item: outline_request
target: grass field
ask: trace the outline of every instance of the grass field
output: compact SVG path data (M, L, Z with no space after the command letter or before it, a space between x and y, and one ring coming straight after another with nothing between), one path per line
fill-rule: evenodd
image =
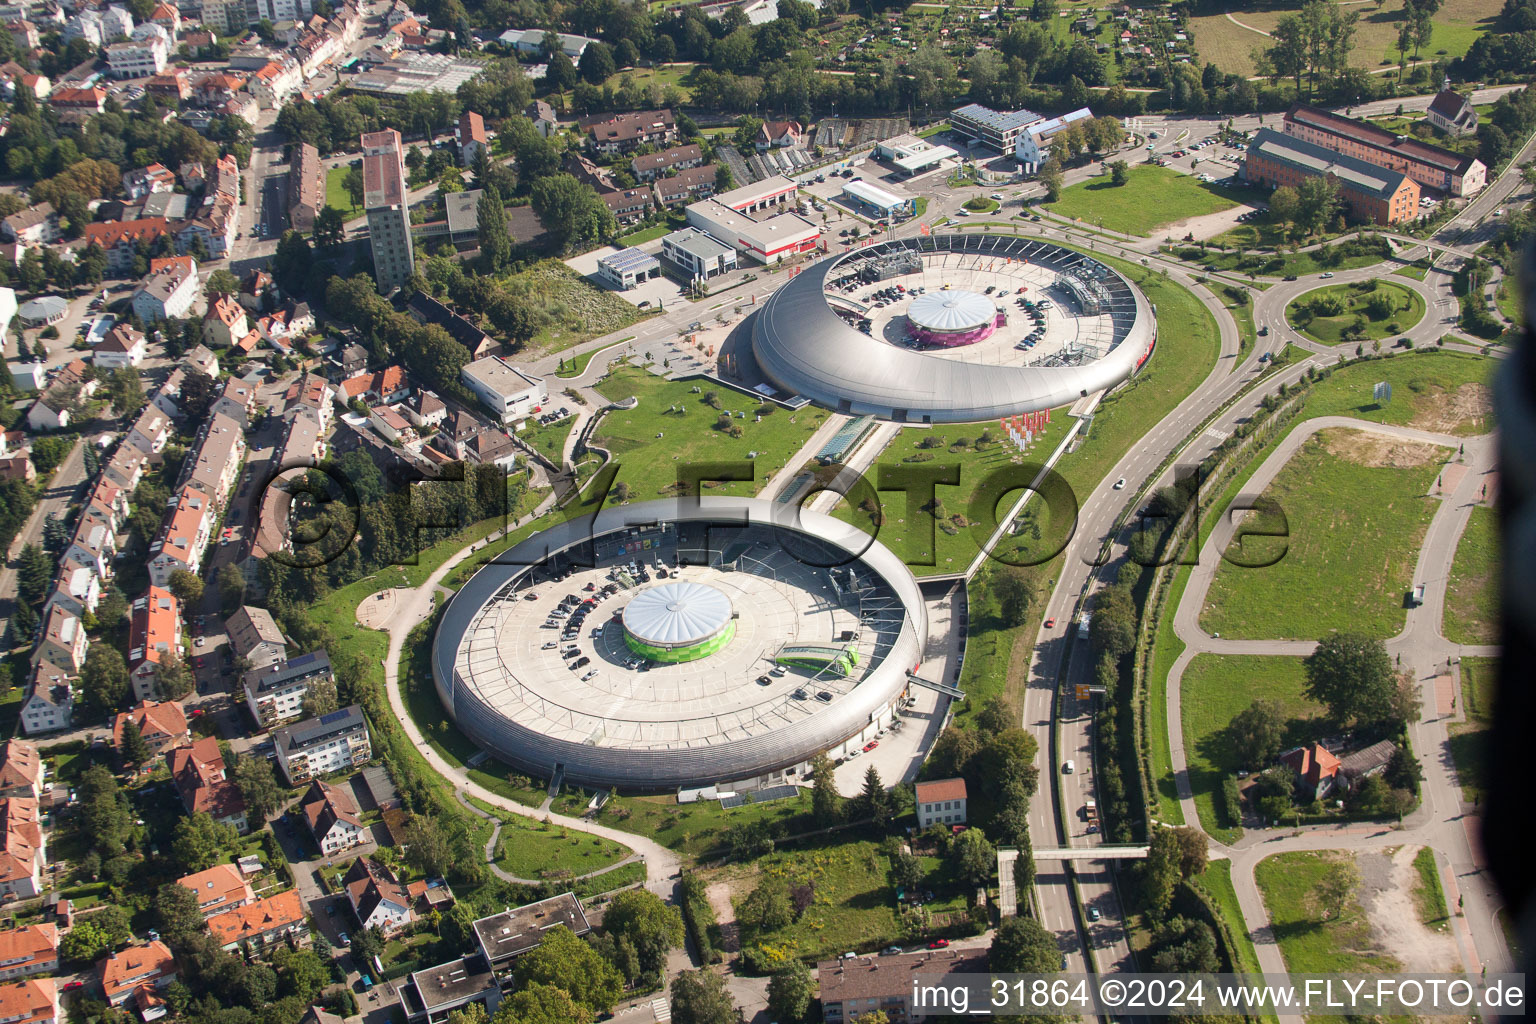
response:
M496 865L518 877L535 879L562 878L599 871L628 856L631 851L618 843L584 833L572 832L563 827L513 815L501 815L503 821L497 851Z
M1488 734L1494 712L1498 665L1497 658L1465 657L1460 662L1462 700L1467 722L1451 726L1450 747L1464 799L1475 800L1486 790L1488 778Z
M338 209L348 218L358 215L362 212L360 208L353 205L351 197L343 186L342 182L349 168L345 165L331 168L327 171L325 205Z
M749 462L755 470L755 481L703 485L708 494L750 496L795 453L828 416L828 412L811 406L793 412L764 403L702 380L696 395L693 383L670 381L633 366L621 366L596 388L612 402L636 397L640 404L631 410L615 409L606 414L593 439L593 444L611 451L620 466L614 484L626 483L637 501L674 494L679 469L690 464L722 461ZM715 395L721 409L746 413L730 421L743 431L738 439L715 427L724 413L704 403L709 395ZM754 422L758 412L765 412L760 422Z
M1209 270L1254 278L1261 277L1277 278L1291 275L1304 276L1329 271L1356 269L1380 263L1385 257L1371 253L1343 256L1331 261L1320 260L1317 255L1324 250L1314 250L1285 254L1239 254L1210 250L1196 261Z
M1404 601L1422 538L1438 502L1426 496L1449 451L1431 446L1384 445L1364 432L1328 430L1308 439L1264 492L1282 511L1253 513L1250 528L1285 532L1275 537L1236 539L1215 574L1200 621L1205 630L1235 639L1316 639L1341 628L1384 639L1398 632L1404 620Z
M1400 970L1400 965L1394 958L1374 949L1369 924L1354 892L1339 906L1320 898L1317 889L1336 861L1353 859L1349 853L1329 852L1293 852L1274 855L1258 863L1254 875L1263 896L1286 967L1293 973L1320 972L1374 973Z
M730 809L722 808L717 801L705 800L680 805L674 796L620 796L609 800L597 818L602 824L649 837L682 854L696 856L715 850L723 844L725 830L754 822L784 823L790 832L807 831L814 827L810 818L811 804L809 790L803 789L795 797L774 801L746 804ZM560 813L580 812L589 800L589 794L579 791L565 793L551 808Z
M1297 422L1316 416L1348 416L1382 423L1406 425L1439 432L1469 436L1488 432L1494 426L1485 403L1476 400L1478 393L1485 396L1497 362L1486 357L1465 353L1427 350L1349 365L1314 387ZM1377 404L1372 393L1376 382L1390 383L1393 397L1386 405Z
M1414 857L1414 865L1418 878L1414 886L1412 895L1421 923L1432 929L1445 929L1450 919L1433 850L1423 846Z
M1146 728L1148 733L1150 767L1157 805L1155 812L1160 821L1176 824L1186 824L1171 763L1167 695L1167 680L1174 664L1187 647L1177 636L1172 611L1178 608L1189 579L1190 570L1186 567L1176 570L1170 583L1163 613L1157 623L1152 662L1147 674Z
M517 434L518 438L533 447L556 465L560 464L565 442L576 421L575 415L545 426L538 424L535 420L529 419L524 429Z
M1108 176L1071 186L1063 190L1060 199L1048 208L1055 214L1127 234L1148 236L1161 225L1227 209L1240 204L1240 192L1202 183L1192 176L1176 172L1169 168L1143 164L1129 168L1129 179L1124 186L1113 186Z
M616 92L628 84L645 91L654 85L660 90L675 86L682 94L685 101L691 98L691 91L683 82L692 72L695 65L688 63L674 63L651 68L630 68L617 72L605 81L604 88L610 87ZM659 95L653 98L652 106L664 106Z
M1496 513L1488 506L1473 507L1467 526L1459 540L1447 588L1443 634L1452 642L1470 644L1491 643L1497 641L1498 625L1499 552Z
M1288 716L1286 748L1316 737L1324 727L1322 706L1305 698L1303 666L1301 658L1199 654L1190 662L1184 674L1181 689L1182 725L1192 791L1203 829L1222 840L1234 831L1221 825L1224 816L1218 807L1223 779L1240 769L1256 769L1264 766L1250 763L1230 743L1226 730L1232 719L1256 700L1278 700Z
M1273 44L1261 32L1272 32L1282 16L1299 10L1300 4L1287 4L1262 11L1232 11L1240 26L1219 13L1190 18L1199 56L1205 61L1215 63L1223 72L1251 76L1257 73L1251 52ZM1464 56L1479 33L1489 26L1501 7L1497 0L1448 0L1435 15L1433 36L1428 46L1420 51L1420 60ZM1355 32L1355 46L1349 64L1370 70L1397 63L1396 34L1402 15L1402 0L1389 0L1378 9L1374 5L1352 7L1362 13Z
M1339 344L1383 339L1410 329L1422 319L1425 312L1425 302L1417 292L1407 287L1386 281L1374 281L1375 288L1369 291L1347 284L1327 286L1309 291L1296 298L1286 307L1286 320L1291 326L1307 337L1324 344ZM1303 309L1314 302L1332 296L1344 302L1344 312L1337 315L1317 315L1302 327ZM1387 295L1392 302L1392 312L1384 316L1373 315L1366 305L1381 293ZM1345 334L1358 322L1363 328L1363 334L1346 338Z
M1515 287L1510 277L1506 276L1501 281L1496 293L1496 304L1499 311L1505 318L1515 323L1521 322L1523 317L1523 305L1522 296L1519 288Z

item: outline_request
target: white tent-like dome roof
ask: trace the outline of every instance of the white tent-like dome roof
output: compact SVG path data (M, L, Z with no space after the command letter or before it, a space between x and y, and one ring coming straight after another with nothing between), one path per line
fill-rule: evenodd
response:
M702 642L717 636L731 621L732 607L729 598L717 588L695 582L662 583L642 591L629 601L623 612L623 624L631 636L644 643L665 648L673 648Z
M995 305L989 298L973 292L957 290L924 293L913 300L908 311L909 320L919 328L942 333L966 331L976 329L991 323L996 313Z

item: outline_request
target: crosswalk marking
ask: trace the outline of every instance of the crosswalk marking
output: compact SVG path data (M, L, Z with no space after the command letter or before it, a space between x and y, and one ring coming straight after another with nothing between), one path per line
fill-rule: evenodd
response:
M653 999L651 1005L654 1018L660 1024L671 1020L671 1010L669 1000L662 998Z
M1205 435L1211 437L1215 443L1219 445L1223 442L1230 436L1229 432L1223 431L1213 426L1205 430Z

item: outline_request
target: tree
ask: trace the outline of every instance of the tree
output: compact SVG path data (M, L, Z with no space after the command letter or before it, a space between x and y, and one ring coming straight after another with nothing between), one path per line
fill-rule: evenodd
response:
M872 820L876 828L883 829L889 822L892 813L891 796L886 790L876 767L872 763L866 770L863 789L860 798L860 809L864 815Z
M503 999L493 1020L493 1024L590 1024L595 1018L593 1011L574 1000L564 988L535 981Z
M511 258L512 240L508 231L506 213L500 194L494 186L488 184L477 203L477 223L480 248L480 266L483 273L496 274L505 269Z
M721 976L707 970L690 970L682 973L673 979L670 990L672 1018L678 1024L735 1024L739 1020L735 1005Z
M797 958L788 966L775 973L769 980L767 991L767 1004L770 1017L785 1024L803 1020L807 1017L815 992L815 981L808 967Z
M786 885L781 878L764 877L742 902L738 917L741 923L757 934L773 932L790 924L793 916Z
M187 569L176 569L169 575L168 588L181 604L184 610L188 610L202 600L204 588L201 578Z
M541 178L534 183L531 194L531 205L549 235L553 249L561 253L608 237L614 233L615 223L612 213L589 185L580 182L569 174L559 173Z
M1397 683L1391 662L1382 641L1350 633L1337 633L1324 638L1303 662L1307 697L1325 705L1333 717L1341 723L1380 723L1391 716Z
M210 299L219 296L239 295L241 288L240 281L232 272L224 268L220 268L211 273L205 285L205 295Z
M950 855L957 876L966 884L979 887L986 884L992 876L996 861L996 850L980 829L970 828L958 835L951 847Z
M264 757L242 755L236 763L233 774L236 783L246 804L247 813L254 829L266 821L282 802L283 792L277 780L270 761Z
M103 860L117 857L123 854L134 827L134 817L131 808L111 772L97 763L82 773L77 788L80 811L81 835L87 837L92 851L98 853Z
M1180 875L1182 879L1187 880L1202 873L1205 869L1208 858L1208 839L1204 832L1186 825L1171 829L1178 851Z
M1233 718L1228 727L1228 733L1231 749L1244 765L1257 767L1268 764L1279 752L1284 738L1286 721L1283 705L1277 700L1256 700L1246 709Z
M841 817L840 796L837 790L832 762L825 753L819 753L812 758L810 765L812 781L812 804L813 818L817 824L824 827L836 823Z
M406 862L429 877L440 877L447 873L452 862L453 854L452 845L443 827L434 817L417 814L412 817L407 827L407 837Z
M1000 569L993 582L993 589L998 601L1000 614L1005 626L1012 627L1023 625L1029 610L1033 596L1028 585L1019 573L1005 567Z
M219 570L217 581L221 609L227 614L238 608L244 601L246 584L245 575L234 563L228 563Z
M1130 651L1135 645L1136 625L1136 613L1129 589L1118 586L1112 586L1099 591L1092 599L1093 610L1090 625L1090 635L1095 648L1114 659L1118 659Z
M570 89L577 82L577 71L570 58L558 50L550 56L546 71L545 80L553 92L563 92Z
M733 140L735 145L744 150L754 149L763 127L763 121L756 117L744 114L737 120L737 128Z
M121 755L124 763L133 766L142 766L151 759L152 755L139 727L130 717L124 723L121 741Z
M60 956L66 961L77 963L91 963L105 955L112 947L111 938L94 922L94 916L78 922L62 939L59 946Z
M1117 160L1110 163L1111 185L1118 187L1127 184L1129 178L1127 162L1123 160Z
M1149 852L1142 864L1143 893L1149 907L1158 918L1163 917L1170 907L1175 889L1182 876L1183 851L1173 829L1167 828L1153 828L1149 837Z
M106 717L120 708L130 692L130 684L128 672L123 656L115 649L104 643L90 645L81 672L81 689L86 702L98 717Z
M1055 936L1033 917L1015 916L1004 920L1000 925L989 948L989 967L992 972L1010 973L1051 974L1060 969L1060 953Z
M170 700L180 700L191 692L194 686L193 676L183 660L173 651L162 652L155 673L156 685L161 696Z
M178 820L171 846L172 855L184 873L189 874L205 870L218 862L225 851L236 844L238 837L233 827L217 821L205 812L198 812Z
M378 928L362 928L355 934L351 936L351 952L354 962L366 963L370 961L376 956L381 956L384 950L384 940Z
M622 992L623 980L615 967L563 925L557 925L546 931L539 945L515 961L513 970L519 989L537 983L565 989L576 1003L596 1014L604 1014L610 1011Z
M361 169L356 166L349 166L342 176L342 185L350 200L353 211L359 209L363 206L365 190L365 185Z
M1361 879L1359 870L1352 856L1345 854L1338 859L1332 861L1314 888L1312 895L1314 904L1324 920L1339 911L1352 899Z
M627 938L633 945L640 959L642 969L648 974L658 974L664 969L667 952L683 943L683 923L678 911L662 902L654 893L644 889L625 890L614 898L604 918L604 927L609 933Z
M112 407L123 417L131 417L138 413L147 402L139 375L132 369L124 367L113 371L106 385L105 392Z
M315 218L312 231L316 247L326 253L334 253L345 240L346 229L342 213L335 208L327 205L318 212Z
M717 165L715 180L715 192L728 191L734 187L734 181L732 172L729 166L723 162Z
M976 719L976 729L984 735L993 735L1011 728L1016 728L1019 720L1018 714L1006 699L999 695L988 699Z
M1064 175L1060 161L1056 157L1052 156L1043 163L1040 169L1038 177L1047 194L1047 201L1053 203L1059 200L1064 183Z
M316 718L338 709L339 705L336 681L331 677L323 677L312 684L300 704L304 718Z
M55 565L36 544L28 544L23 549L18 559L17 582L19 597L22 603L33 605L41 604L47 593Z
M603 42L593 42L588 44L580 59L579 68L581 77L594 86L600 86L615 73L617 69L612 50Z
M164 883L156 892L154 900L154 909L161 933L173 947L182 947L188 938L202 931L205 921L200 908L198 894L178 883Z

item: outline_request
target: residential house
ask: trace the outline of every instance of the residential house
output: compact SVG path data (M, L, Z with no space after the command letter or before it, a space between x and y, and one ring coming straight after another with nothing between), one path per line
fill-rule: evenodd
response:
M292 725L282 727L273 733L273 741L279 765L289 785L296 786L320 776L363 764L371 758L371 748L366 719L360 707L356 704Z
M168 590L152 584L143 596L133 601L130 619L128 664L131 684L137 701L149 701L159 693L158 674L160 666L167 657L179 655L182 636L182 622L178 599Z
M286 641L268 609L252 606L243 606L226 620L225 626L229 644L236 659L244 659L255 669L261 669L284 660L287 655Z
M379 434L388 441L405 445L418 439L410 423L400 412L388 407L379 407L370 410L369 422Z
M153 268L133 295L132 306L134 313L147 325L166 319L184 317L198 296L199 288L196 263L190 256L168 259L157 269Z
M229 347L252 332L244 309L234 296L219 295L209 302L203 321L203 343L210 347Z
M210 415L225 417L243 431L248 428L255 409L256 399L256 390L254 385L241 378L231 377L226 381L222 390L210 407Z
M65 669L72 674L78 674L84 661L88 642L83 625L78 617L59 605L55 605L43 619L39 641L32 654L31 663L35 665L42 661L48 661Z
M9 797L0 800L0 897L25 899L40 895L43 889L43 873L47 862L46 849L46 836L42 829L38 811L39 799L28 797Z
M5 217L0 223L0 235L4 240L29 246L57 243L62 237L60 216L51 203L44 201Z
M803 139L803 128L799 122L792 120L788 121L764 121L759 130L754 145L759 152L764 152L771 148L785 148L801 146Z
M582 119L582 129L588 136L588 143L595 151L606 154L629 152L644 145L665 145L677 140L676 120L671 109L660 110L642 111L615 115L604 114Z
M967 793L964 779L952 778L918 783L915 788L915 800L917 809L918 829L923 830L934 824L964 824L967 820Z
M488 152L488 139L483 118L479 113L472 111L464 111L459 120L456 132L456 140L459 147L461 166L472 167L479 154Z
M180 703L173 701L156 702L145 700L129 711L117 713L114 720L113 743L120 756L124 755L124 733L130 721L139 732L149 751L157 759L169 749L191 745L191 738L187 717Z
M581 938L592 930L580 900L568 892L475 920L473 926L477 949L494 970L506 971L517 957L537 947L549 929L556 926L563 926Z
M326 189L326 169L315 146L305 143L298 143L294 148L287 180L287 206L290 223L294 229L307 234L312 233L316 216L325 205Z
M153 76L145 86L147 92L160 100L172 100L179 104L189 99L191 95L191 87L185 71L179 68L174 68L158 75Z
M1340 757L1337 774L1338 786L1346 792L1365 779L1383 773L1398 750L1396 743L1389 739L1385 739Z
M692 168L658 180L654 186L657 200L661 205L671 208L712 196L716 189L719 167L713 163Z
M1467 197L1481 190L1487 184L1487 167L1476 158L1427 143L1412 136L1396 133L1369 121L1349 117L1298 102L1288 110L1280 124L1284 135L1407 177L1423 188L1430 188L1458 197Z
M152 583L159 587L168 587L171 575L178 570L186 570L195 574L201 571L205 550L210 539L216 514L209 496L191 485L181 488L175 506L166 519L157 538L150 547L149 572Z
M110 954L97 965L99 987L109 1005L120 1006L140 993L141 989L162 990L178 979L179 973L178 966L169 948L161 941L155 940L145 944Z
M62 111L80 113L88 115L103 112L108 94L106 90L98 86L82 88L73 87L54 89L49 98L50 105Z
M58 983L52 977L39 978L29 978L0 986L0 1019L9 1024L60 1024L65 1018L59 999Z
M397 931L413 921L415 917L411 900L406 889L388 867L370 857L359 857L342 879L349 902L361 926L365 928L377 928L386 935Z
M246 447L242 425L234 418L214 410L197 437L193 453L184 465L181 486L204 493L218 509L224 505L239 473Z
M205 920L252 903L256 898L252 888L237 865L224 863L178 879L178 883L196 893L199 908Z
M631 162L632 173L637 180L646 182L671 175L679 171L700 166L704 161L702 149L698 144L688 144L634 157Z
M73 696L66 670L45 659L34 662L29 678L27 690L22 703L20 716L22 732L29 736L66 729L72 725Z
M49 596L45 602L42 611L45 616L56 604L82 619L87 612L94 613L99 603L101 590L101 582L94 566L69 555L61 559L59 572Z
M1279 760L1295 772L1297 789L1309 800L1325 798L1335 787L1340 763L1338 758L1319 743L1312 743L1305 746L1294 748L1280 755Z
M107 272L115 277L128 275L138 254L138 243L152 244L161 237L171 233L170 222L163 215L129 220L86 224L83 230L86 244L95 243L103 249L107 258Z
M407 303L407 312L419 322L443 327L453 339L466 348L474 359L481 359L487 354L486 349L493 346L499 349L499 344L473 322L442 302L422 292L416 292Z
M134 447L148 455L157 454L164 450L171 434L172 428L169 417L157 408L151 405L145 408L136 419L125 436L123 443Z
M270 729L282 723L303 717L303 700L317 684L334 683L335 678L331 663L325 650L321 649L295 658L246 671L242 683L246 702L256 722L264 729Z
M122 188L130 199L139 200L153 193L174 191L176 185L175 174L160 163L156 162L129 172L122 177Z
M477 465L494 465L509 472L515 467L517 448L505 432L491 429L481 431L463 445L463 456L465 460Z
M447 406L434 392L422 390L414 398L403 406L407 418L419 429L430 429L439 426L447 418Z
M238 949L259 951L292 937L297 942L308 942L309 934L305 921L306 913L297 890L291 889L272 896L259 899L237 909L217 914L206 921L209 931L221 948L229 952Z
M532 122L535 129L542 137L548 138L558 131L558 119L553 107L548 102L541 100L534 100L522 113Z
M401 988L401 1005L405 1013L407 1024L446 1024L452 1014L461 1013L470 1005L479 1003L488 1019L496 1013L501 999L501 985L494 973L479 957L464 957L412 973L407 984Z
M217 378L219 370L218 360L214 353L204 345L200 344L183 354L182 364L207 376ZM193 267L195 275L195 263Z
M637 188L599 193L599 197L614 215L616 221L621 224L632 224L644 218L650 211L653 199L651 190L646 188Z
M269 61L254 73L248 81L248 88L262 109L279 109L287 103L290 97L299 92L303 85L303 72L298 62L287 56L282 56Z
M167 756L173 781L188 813L207 813L216 820L230 825L243 834L249 829L244 799L234 781L228 777L224 761L216 737L205 737L186 746L172 749Z
M316 780L299 803L313 838L324 856L329 857L368 842L371 836L359 817L358 808L347 786L332 786Z
M43 791L43 765L36 746L24 740L12 738L0 746L0 798L18 797L41 798ZM4 979L3 969L4 959L0 956L0 979Z
M332 413L330 405L334 392L325 378L317 374L307 372L291 384L285 392L284 416L288 416L298 411L306 412L314 418L322 433L329 429Z
M167 65L169 49L165 40L158 35L151 35L146 38L115 43L105 47L111 77L123 79L148 77L161 73Z
M147 355L147 347L145 335L124 322L113 327L102 341L93 348L93 364L104 369L133 368L139 366Z
M922 1004L913 1005L920 977L924 985L941 984L946 976L987 975L988 963L985 950L944 950L888 956L869 956L823 961L816 966L824 1024L845 1024L879 1011L893 1021L919 1021L928 1019Z
M58 925L52 922L40 922L0 932L0 981L8 982L40 973L56 972L60 967ZM0 1019L12 1019L7 1007L0 1007Z

